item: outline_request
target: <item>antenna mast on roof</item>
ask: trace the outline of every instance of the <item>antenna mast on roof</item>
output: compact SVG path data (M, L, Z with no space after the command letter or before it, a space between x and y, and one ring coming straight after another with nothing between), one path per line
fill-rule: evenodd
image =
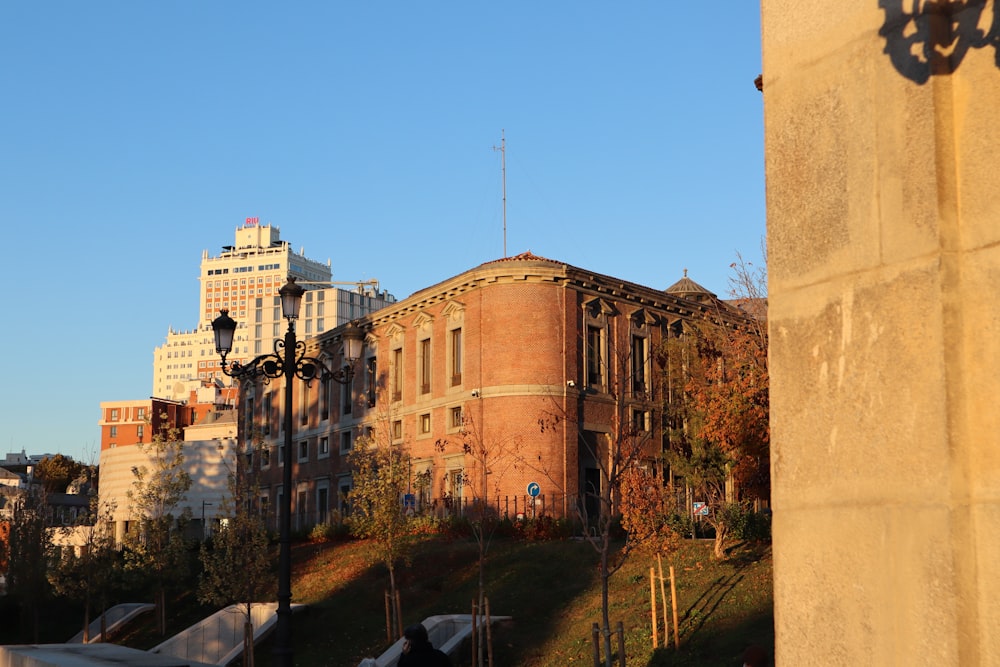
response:
M499 148L495 146L492 148L496 151L499 150L501 154L502 182L503 225L503 257L507 257L506 222L506 181L505 158L505 135L503 127L502 134L501 144Z

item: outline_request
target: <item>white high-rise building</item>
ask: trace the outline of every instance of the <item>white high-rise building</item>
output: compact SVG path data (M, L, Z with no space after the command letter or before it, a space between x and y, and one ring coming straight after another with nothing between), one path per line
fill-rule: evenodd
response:
M188 331L168 330L166 342L154 350L153 396L176 400L187 400L192 382L224 377L215 348L211 322L225 308L239 324L229 360L245 362L260 354L272 352L274 340L283 336L286 326L281 316L278 291L289 276L295 276L298 284L306 289L296 330L300 337L307 338L379 309L396 301L392 295L380 290L377 280L333 283L329 259L325 264L306 258L302 251L295 253L287 241L280 240L280 229L269 224L261 225L257 218L247 218L244 224L235 231L235 245L223 246L221 254L213 257L203 250L201 263L199 320L196 328ZM334 285L354 286L348 290Z

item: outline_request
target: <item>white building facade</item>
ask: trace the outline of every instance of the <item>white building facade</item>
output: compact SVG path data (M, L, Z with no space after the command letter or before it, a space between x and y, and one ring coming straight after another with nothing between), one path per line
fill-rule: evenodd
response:
M168 330L166 341L154 350L153 396L182 401L187 397L187 381L223 378L210 324L224 308L239 324L230 361L246 361L258 355L273 351L273 341L283 335L285 324L281 317L278 291L290 275L306 290L297 330L303 338L318 334L375 311L396 301L392 295L379 289L378 280L343 283L333 283L330 261L323 263L306 258L303 251L295 252L287 241L280 240L280 228L269 224L261 225L257 218L247 218L243 225L236 229L234 245L224 246L219 256L210 256L207 250L203 251L201 263L198 325L192 330ZM354 287L346 290L336 284Z

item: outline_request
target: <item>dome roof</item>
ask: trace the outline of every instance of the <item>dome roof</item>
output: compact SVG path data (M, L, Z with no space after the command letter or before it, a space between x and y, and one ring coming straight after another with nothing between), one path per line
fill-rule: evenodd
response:
M697 301L703 301L707 299L717 299L717 295L697 283L688 277L687 272L685 268L683 277L672 285L665 289L666 293Z

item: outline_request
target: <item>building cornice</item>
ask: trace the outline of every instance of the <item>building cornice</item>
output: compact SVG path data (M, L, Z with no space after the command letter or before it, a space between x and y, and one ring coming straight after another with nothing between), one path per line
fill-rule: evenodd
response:
M572 289L593 298L610 298L643 308L675 315L679 317L703 316L732 317L733 309L720 299L712 303L701 303L670 294L664 291L541 257L527 252L517 256L491 261L413 293L409 296L357 320L364 329L376 329L395 324L412 315L486 287L507 284L548 284L567 289ZM325 347L340 340L339 327L316 337L315 344Z

